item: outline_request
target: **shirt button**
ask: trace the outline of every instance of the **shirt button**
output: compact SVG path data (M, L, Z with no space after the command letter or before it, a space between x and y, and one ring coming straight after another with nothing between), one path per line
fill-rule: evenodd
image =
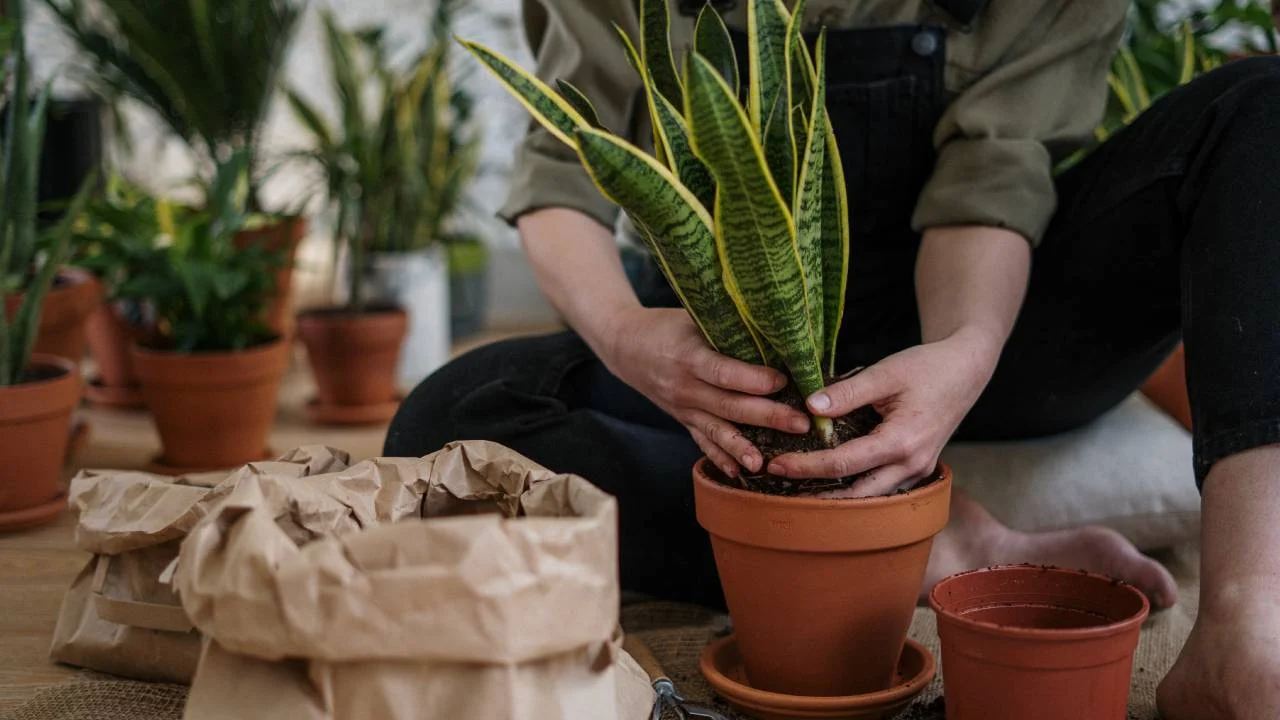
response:
M938 39L934 33L926 31L921 31L912 38L911 45L913 51L917 54L923 57L928 57L934 54L938 48Z

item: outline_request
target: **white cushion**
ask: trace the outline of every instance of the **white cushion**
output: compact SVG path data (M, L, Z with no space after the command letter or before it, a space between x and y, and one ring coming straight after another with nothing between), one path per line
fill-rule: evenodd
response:
M1022 530L1052 530L1092 523L1116 529L1143 550L1169 547L1199 537L1200 497L1193 478L1191 437L1184 428L1138 393L1083 429L1044 439L994 443L952 443L941 457L953 470L956 483L1007 525Z

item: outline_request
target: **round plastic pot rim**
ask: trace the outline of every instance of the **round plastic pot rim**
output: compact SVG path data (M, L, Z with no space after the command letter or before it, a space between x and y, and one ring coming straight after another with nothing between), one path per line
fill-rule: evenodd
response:
M1135 630L1149 616L1150 604L1145 595L1132 585L1098 573L1047 566L1020 564L1006 564L977 569L953 575L937 583L929 594L929 605L939 617L939 623L948 623L975 633L1003 638L1033 640L1039 642L1072 642L1110 637ZM1101 625L1082 628L1057 629L1010 626L977 620L957 612L943 604L939 591L948 583L979 573L999 573L1012 570L1030 570L1052 573L1106 583L1120 592L1130 594L1140 602L1137 612ZM998 602L987 605L976 604L972 610L996 606ZM1052 607L1052 601L1028 603Z

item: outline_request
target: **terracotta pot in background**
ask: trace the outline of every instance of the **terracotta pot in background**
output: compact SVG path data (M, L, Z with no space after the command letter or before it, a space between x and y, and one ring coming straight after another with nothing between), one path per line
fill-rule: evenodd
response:
M132 349L132 358L147 406L153 414L163 447L163 454L154 467L173 473L230 468L263 458L267 453L267 443L276 416L278 391L289 360L289 343L281 338L269 344L242 351L226 352L182 353L152 350L135 345Z
M1122 720L1126 719L1133 660L1141 625L1150 611L1147 599L1132 586L1086 572L1023 565L995 567L957 575L938 583L930 594L930 603L937 614L948 720Z
M285 264L277 271L275 295L267 310L266 324L275 333L285 336L292 334L291 294L293 270L297 246L306 235L308 224L305 217L289 217L278 219L263 227L237 232L233 241L238 249L260 244L270 251L283 252Z
M1180 343L1178 347L1142 387L1142 392L1159 407L1190 431L1192 423L1188 391L1186 382L1185 349Z
M693 468L698 522L710 533L715 558L750 686L758 690L802 696L843 696L884 690L892 683L922 584L933 538L948 522L951 472L942 466L939 480L907 493L866 499L827 499L771 496L727 487L708 476L705 458Z
M41 315L35 349L37 353L66 358L76 363L83 359L87 347L86 324L89 317L102 301L102 286L93 274L78 268L65 268L58 271L58 280L46 296ZM7 316L11 318L18 312L22 295L9 295L5 300Z
M55 518L66 503L66 495L60 491L58 484L67 450L72 413L80 399L80 378L74 363L64 358L36 354L30 364L39 379L8 387L0 387L0 477L0 531L16 530L41 524Z
M92 403L109 407L136 408L144 405L131 357L131 346L143 339L144 333L142 329L131 324L123 317L117 304L108 302L99 305L89 318L86 329L90 353L95 362L98 374L85 385L85 396Z
M298 318L298 334L305 346L318 389L318 398L309 405L308 412L313 422L324 424L359 424L385 422L393 416L398 404L397 366L408 325L407 313L398 308L371 308L357 313L340 307L303 312Z

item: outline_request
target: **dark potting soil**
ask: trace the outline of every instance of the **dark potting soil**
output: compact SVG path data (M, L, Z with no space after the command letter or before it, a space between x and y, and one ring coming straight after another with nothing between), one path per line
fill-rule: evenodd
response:
M66 370L62 368L54 366L36 366L27 368L19 377L18 384L31 383L45 381L55 379L65 374Z
M946 715L945 710L945 701L943 697L939 697L929 703L916 703L909 707L897 720L945 720Z
M347 306L329 306L306 310L301 314L323 317L338 317L350 315L362 315L391 313L401 311L400 307L390 304L379 303L375 304L366 304L360 311L355 311Z

